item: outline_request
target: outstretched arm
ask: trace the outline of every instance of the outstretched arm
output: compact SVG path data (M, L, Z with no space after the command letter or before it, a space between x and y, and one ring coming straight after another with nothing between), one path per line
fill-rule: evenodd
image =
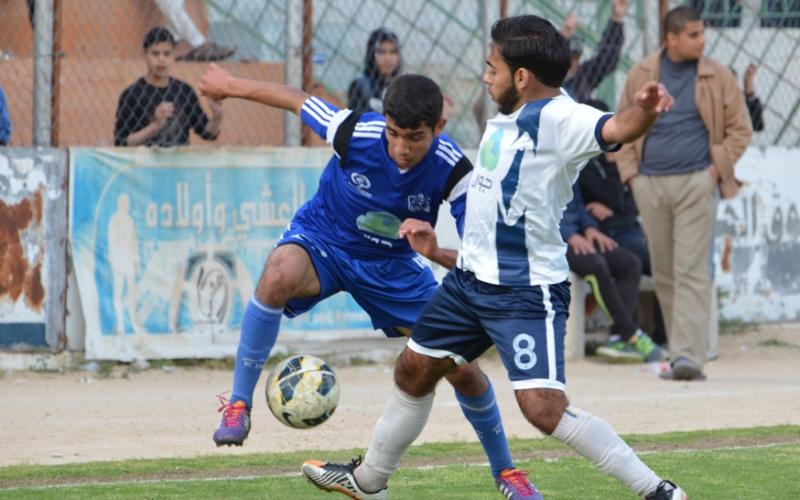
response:
M243 99L292 112L299 115L301 107L309 95L298 89L274 82L250 80L233 77L230 73L211 62L198 87L202 95L214 100L219 100L230 97Z
M601 132L603 140L609 144L621 144L631 142L643 135L652 125L661 113L668 111L672 107L673 99L662 83L651 81L646 83L634 96L634 105L617 113L604 124Z

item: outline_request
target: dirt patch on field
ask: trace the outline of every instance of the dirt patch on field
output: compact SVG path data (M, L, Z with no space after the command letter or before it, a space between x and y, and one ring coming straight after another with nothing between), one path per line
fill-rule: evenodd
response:
M392 368L387 364L336 368L342 391L340 406L332 419L317 429L302 431L288 429L277 422L267 410L259 388L253 415L253 430L244 448L215 448L210 436L220 420L214 395L230 387L230 371L200 369L150 370L120 378L118 373L106 379L89 372L46 373L8 372L0 379L0 428L4 429L0 466L26 463L53 464L124 459L281 452L288 450L362 448L367 446L373 424L382 412L392 386ZM567 363L568 391L573 404L608 420L621 434L650 433L788 424L800 425L800 330L794 327L773 327L722 337L719 359L706 365L707 382L681 383L659 380L652 367L604 364L590 359ZM438 390L432 416L419 442L476 441L475 435L461 414L451 388L442 384ZM508 435L523 438L542 437L520 414L502 364L492 357L481 363L493 381ZM297 472L278 468L271 472L261 468L225 472L234 475ZM692 448L712 448L753 444L715 440ZM477 463L483 461L483 456L466 457Z

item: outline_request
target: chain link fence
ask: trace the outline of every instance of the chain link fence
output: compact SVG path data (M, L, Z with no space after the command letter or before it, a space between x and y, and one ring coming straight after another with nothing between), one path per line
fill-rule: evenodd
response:
M364 74L368 36L379 27L395 34L402 71L424 73L440 83L449 102L447 133L466 148L478 145L484 119L494 111L481 82L490 25L500 15L541 14L560 26L571 12L577 16L584 45L583 59L592 57L611 14L610 0L333 0L0 0L0 83L4 87L14 128L9 144L22 147L36 143L34 130L46 138L39 144L102 146L115 144L115 125L121 93L148 72L142 45L146 32L156 26L167 26L179 40L173 54L179 59L168 68L173 76L196 87L209 59L220 58L220 64L237 76L291 83L342 106L348 105L352 82ZM800 0L670 0L667 8L687 2L701 9L707 22L707 55L733 68L741 79L750 62L757 66L753 85L764 106L764 130L754 135L754 145L800 146ZM221 132L215 141L204 141L204 126L183 115L195 128L189 140L191 144L232 145L275 145L300 143L297 118L279 111L239 101L226 101L223 106ZM617 70L598 87L596 94L614 106L630 67L659 45L659 1L630 0L624 19L625 40ZM35 15L53 24L52 51L41 48L36 58L34 24L30 7L35 4L51 11ZM139 126L154 119L153 96L143 96L136 111ZM34 80L35 61L52 72L52 85L46 77ZM202 97L199 105L212 122L214 111ZM45 120L47 111L52 109L52 120Z

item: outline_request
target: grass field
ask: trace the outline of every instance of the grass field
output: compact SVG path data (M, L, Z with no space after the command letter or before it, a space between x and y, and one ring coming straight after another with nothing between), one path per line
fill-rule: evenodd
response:
M138 460L51 466L21 465L0 468L0 498L73 499L116 498L254 498L289 499L340 498L317 490L296 472L304 459L313 458L346 461L361 450L343 450L336 452L305 452L203 457L183 459ZM695 499L800 499L800 426L779 426L772 427L624 437L658 473L679 483ZM413 446L390 485L392 499L500 499L500 495L494 488L479 445L470 443L439 443ZM515 440L510 443L518 466L528 470L546 499L615 499L636 498L622 484L601 474L587 461L553 439Z

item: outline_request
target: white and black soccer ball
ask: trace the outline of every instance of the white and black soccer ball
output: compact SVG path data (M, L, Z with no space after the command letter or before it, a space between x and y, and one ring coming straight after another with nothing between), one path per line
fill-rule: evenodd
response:
M266 398L270 410L280 422L290 427L301 429L314 427L326 421L333 413L338 403L339 389L335 373L323 360L314 356L306 355L298 355L287 359L280 363L269 375L266 388Z

